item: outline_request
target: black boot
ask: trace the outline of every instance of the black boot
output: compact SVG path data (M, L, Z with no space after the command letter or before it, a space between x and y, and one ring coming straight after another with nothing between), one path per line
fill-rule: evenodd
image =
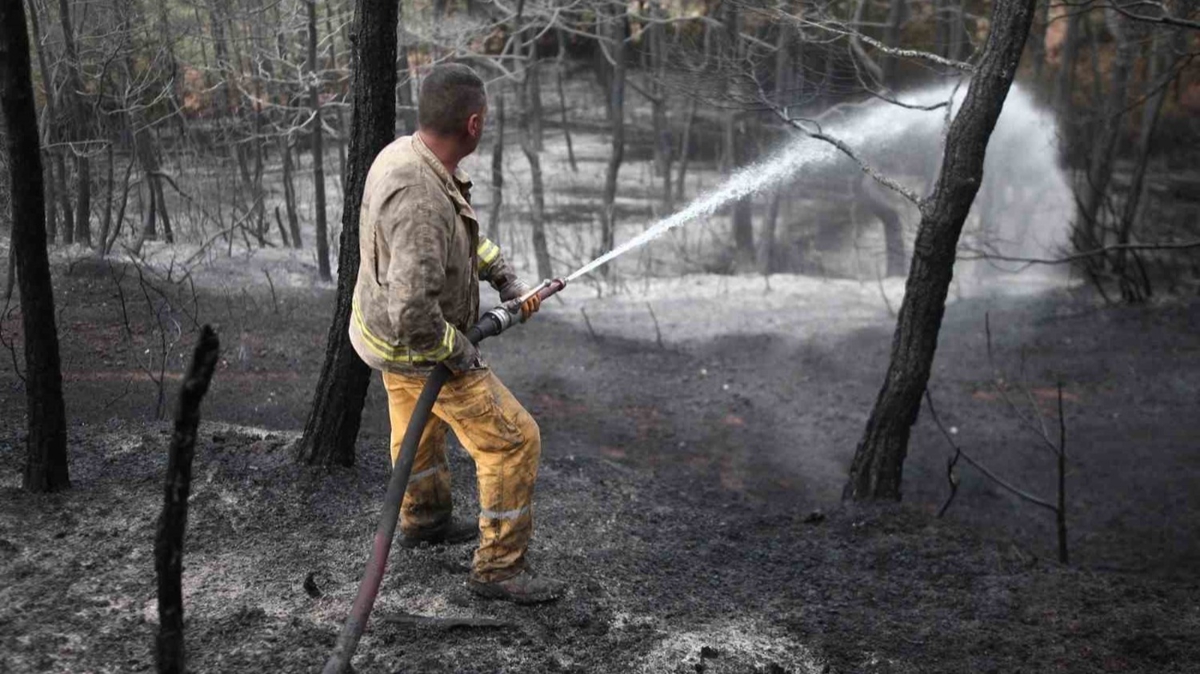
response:
M478 595L486 598L510 601L519 604L534 604L556 600L564 594L566 587L564 582L537 575L527 567L516 575L502 581L490 582L482 582L473 577L468 579L468 588Z
M431 545L456 544L471 541L477 538L479 531L477 522L464 520L452 519L445 526L426 532L419 532L411 535L406 533L402 534L399 541L400 546L406 548L414 548L426 543Z

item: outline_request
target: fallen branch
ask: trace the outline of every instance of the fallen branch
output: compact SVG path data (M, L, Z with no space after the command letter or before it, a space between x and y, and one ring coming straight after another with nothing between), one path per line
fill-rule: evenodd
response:
M455 629L468 628L491 629L515 627L514 623L488 618L447 618L427 616L405 613L401 613L381 618L381 621L389 624L419 626L449 631Z

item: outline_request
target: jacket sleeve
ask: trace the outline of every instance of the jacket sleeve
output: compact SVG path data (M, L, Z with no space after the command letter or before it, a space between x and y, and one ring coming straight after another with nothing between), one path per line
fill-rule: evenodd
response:
M519 297L531 289L529 285L521 281L504 256L498 245L485 237L481 237L477 251L479 280L488 281L494 289L499 292L502 301L508 301Z
M446 281L445 262L452 223L430 202L422 198L419 187L401 188L390 197L382 210L389 232L390 263L387 274L389 289L387 310L391 324L397 328L399 342L410 349L413 357L432 362L446 362L455 372L470 368L478 356L475 348L459 330L445 320L439 301Z

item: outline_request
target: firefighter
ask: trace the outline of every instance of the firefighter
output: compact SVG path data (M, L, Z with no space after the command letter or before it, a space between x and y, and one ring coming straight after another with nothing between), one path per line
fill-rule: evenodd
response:
M505 302L526 295L531 287L519 279L495 243L479 235L479 223L470 203L471 180L458 164L477 148L485 125L487 100L483 82L469 66L453 64L435 66L420 85L417 133L394 140L375 159L366 178L360 217L360 264L349 331L351 342L364 362L381 372L388 398L391 427L391 459L394 467L406 427L426 377L435 364L444 363L453 373L439 397L419 444L400 515L401 545L465 542L479 535L467 586L479 596L534 604L559 598L565 583L535 574L525 557L533 526L532 499L541 449L539 428L534 420L486 364L464 334L479 318L479 281L487 281ZM454 520L451 508L451 477L446 458L445 436L451 429L476 463L481 511L477 523ZM520 307L525 319L540 308L536 296Z

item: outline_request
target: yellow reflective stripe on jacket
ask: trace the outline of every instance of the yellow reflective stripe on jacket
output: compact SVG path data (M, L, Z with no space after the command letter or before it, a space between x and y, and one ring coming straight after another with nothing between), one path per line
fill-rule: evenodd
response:
M438 348L427 352L414 354L408 347L392 345L371 333L362 317L356 298L351 301L353 318L367 346L378 356L387 362L398 363L440 362L450 356L453 352L456 336L456 330L447 322L441 343Z
M479 271L484 270L496 260L500 253L499 247L493 242L486 238L482 238L477 249L478 263L478 267Z

